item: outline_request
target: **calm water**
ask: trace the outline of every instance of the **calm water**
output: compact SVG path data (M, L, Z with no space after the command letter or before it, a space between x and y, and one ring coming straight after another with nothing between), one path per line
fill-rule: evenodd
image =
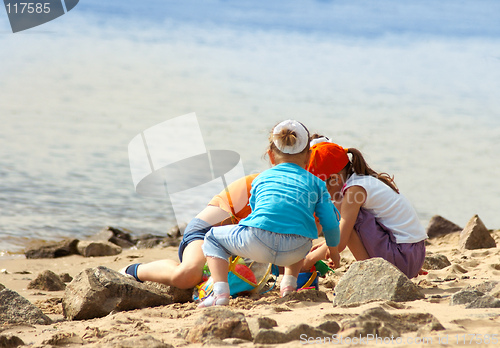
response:
M164 234L176 221L167 198L140 197L134 190L128 160L128 143L143 130L177 116L196 111L207 149L232 149L240 154L246 173L269 167L262 155L265 150L267 133L276 122L289 117L303 121L311 131L325 133L344 146L361 148L373 168L393 174L403 193L412 201L424 225L433 214L440 214L462 226L477 213L489 228L500 228L500 186L497 179L500 167L500 27L497 16L500 6L496 1L411 1L403 5L396 1L362 2L333 1L289 2L222 1L192 2L149 1L146 5L134 1L104 2L85 0L65 16L37 28L12 35L5 13L0 13L0 255L9 256L4 252L20 252L30 238L53 240L69 236L82 239L108 225L130 229L134 234L147 233ZM184 201L187 216L195 214L207 202L204 196L191 196Z

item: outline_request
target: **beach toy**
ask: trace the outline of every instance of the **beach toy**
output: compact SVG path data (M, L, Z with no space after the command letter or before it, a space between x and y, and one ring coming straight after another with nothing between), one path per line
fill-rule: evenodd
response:
M319 272L315 271L311 272L300 272L297 278L297 289L306 288L314 288L317 290L319 289L318 282L318 278Z
M235 267L235 272L241 276L242 277L253 283L257 283L256 276L248 266L241 264L236 264Z
M197 296L193 296L194 300L203 300L210 295L213 291L213 279L211 276L209 279L202 283L197 286L198 292Z
M321 260L320 260L316 262L314 267L316 271L318 271L321 277L325 276L328 272L330 272L334 273L333 269L330 268L326 263Z
M230 259L228 276L228 280L230 289L230 295L234 297L241 293L255 292L259 293L267 282L271 275L275 276L277 278L279 274L278 270L274 268L272 264L259 263L252 261L247 264L245 260L239 257L235 257ZM205 265L203 282L196 286L193 297L194 301L203 300L212 294L214 284L213 279L210 275L209 270L207 265Z
M228 280L230 288L230 295L233 296L237 295L239 293L251 291L255 289L258 286L255 275L248 266L238 263L238 258L231 261L230 264L228 276Z

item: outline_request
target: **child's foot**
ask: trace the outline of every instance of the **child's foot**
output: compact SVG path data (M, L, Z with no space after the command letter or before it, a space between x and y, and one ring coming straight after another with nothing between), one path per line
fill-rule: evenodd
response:
M207 298L202 302L198 305L198 308L202 308L214 306L225 306L229 304L229 300L230 294L228 293L222 293L214 296L213 294Z
M285 296L295 292L298 290L295 287L291 286L286 286L280 290L280 296L281 298L285 297Z
M143 282L138 278L137 273L137 269L140 264L141 263L137 263L125 267L120 270L119 269L119 273L124 274L122 275L128 276L134 279L139 282Z

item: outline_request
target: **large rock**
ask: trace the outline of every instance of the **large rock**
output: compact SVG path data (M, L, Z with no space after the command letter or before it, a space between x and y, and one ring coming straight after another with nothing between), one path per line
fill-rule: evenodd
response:
M430 270L437 270L442 269L451 265L451 263L445 255L441 254L433 254L425 257L424 263L422 267L423 269Z
M252 340L251 332L248 324L243 314L234 312L226 308L211 307L204 309L202 314L196 322L194 327L188 330L184 338L189 342L194 343L200 343L209 342L215 339L222 340L228 338L237 338L249 341Z
M409 280L407 276L389 262L381 258L373 258L363 261L359 261L352 264L349 269L341 279L335 288L335 292L334 305L347 305L355 303L363 303L378 300L389 300L398 302L418 300L425 297L414 283Z
M438 215L436 215L431 218L427 227L427 231L426 232L429 238L434 238L439 236L457 232L461 232L462 228L454 223Z
M480 297L475 300L466 306L466 308L500 308L500 300L490 295L485 295Z
M500 301L497 297L498 295L497 293L500 288L498 281L487 281L473 286L469 286L453 294L450 301L450 305L459 305L463 304L467 306L464 308L500 308Z
M100 266L92 269L87 269L78 274L66 288L62 303L63 309L63 315L70 320L77 320L97 318L105 316L114 311L121 311L170 304L174 302L172 296L162 291L158 288L152 287L134 280L106 267Z
M120 229L111 226L107 226L96 234L87 239L95 241L98 240L102 240L110 242L119 246L125 249L131 248L135 245L132 240L131 234Z
M37 276L37 278L31 281L28 285L28 289L35 289L49 291L60 291L65 289L66 285L60 278L60 277L53 272L49 270L45 270Z
M163 243L168 243L166 242L170 239L168 237L150 234L143 234L133 239L133 240L135 244L138 249L143 249L154 248L158 246Z
M25 298L21 296L16 292L9 289L0 290L0 322L7 324L22 324L26 323L34 325L48 325L52 323L52 320L37 307L35 306Z
M25 252L26 259L52 258L55 258L78 254L77 245L79 241L78 239L69 239L58 242L48 243L43 242L40 245L32 246Z
M80 241L77 245L78 253L85 257L112 256L122 253L122 248L116 244L106 241Z
M150 288L154 288L160 292L166 294L171 297L174 303L185 303L193 301L193 289L180 289L172 286L168 286L164 284L159 283L150 281L147 281L143 283Z
M492 248L496 247L496 243L488 230L485 226L481 219L476 215L470 219L466 226L462 231L460 235L459 245L460 249L465 250L470 250L486 248Z
M489 293L493 291L500 283L499 281L484 281L484 282L477 284L472 286L472 285L467 286L464 290L476 290L485 293Z
M485 295L484 293L476 290L462 290L457 292L452 295L450 301L450 305L454 306L455 305L469 304L475 301L481 297Z

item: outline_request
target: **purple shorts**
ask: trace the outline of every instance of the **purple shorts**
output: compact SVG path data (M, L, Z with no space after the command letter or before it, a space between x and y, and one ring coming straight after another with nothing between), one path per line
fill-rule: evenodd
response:
M416 277L424 262L425 256L425 241L413 243L396 243L396 240L392 232L382 224L378 222L372 214L361 208L358 215L354 228L366 249L370 257L380 257L388 261L401 270L404 274L410 278Z

